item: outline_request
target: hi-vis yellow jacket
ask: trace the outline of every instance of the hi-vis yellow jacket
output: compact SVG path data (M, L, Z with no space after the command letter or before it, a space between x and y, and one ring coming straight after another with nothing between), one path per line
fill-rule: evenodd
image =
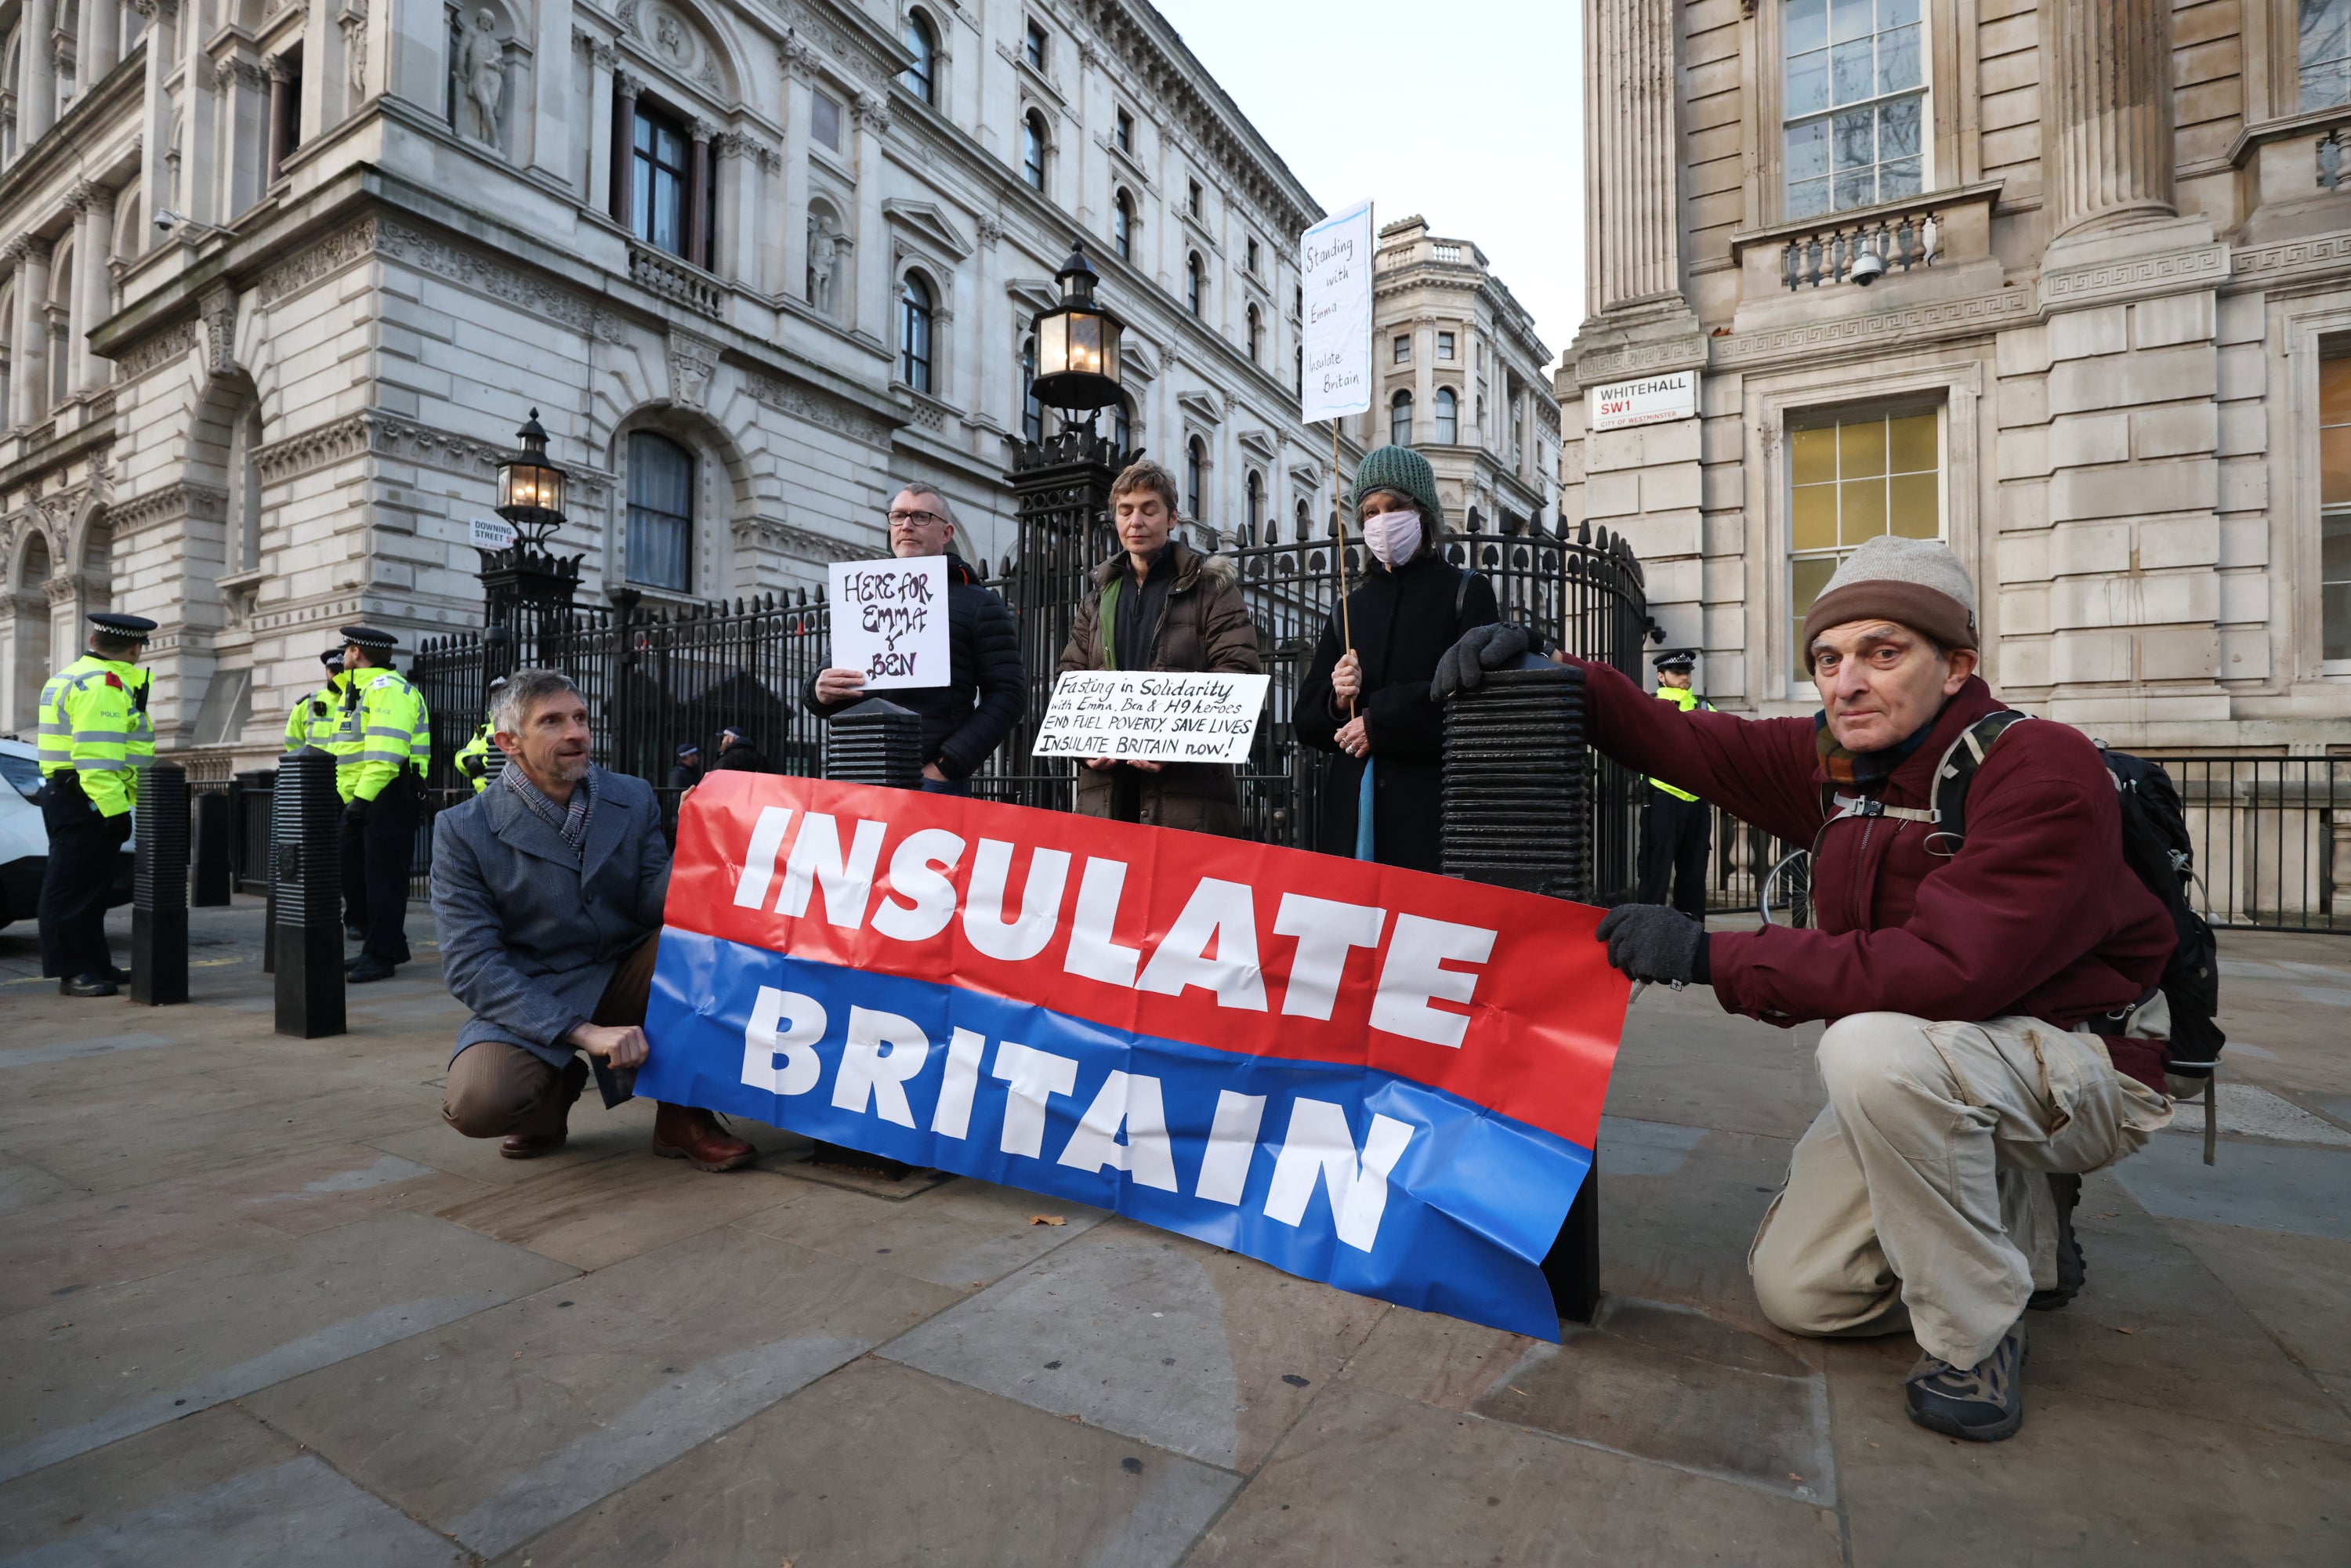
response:
M1672 702L1684 713L1695 707L1712 708L1691 689L1660 686L1654 695L1659 700ZM1676 798L1686 801L1696 800L1697 796L1651 778L1646 780L1656 788Z
M340 724L343 675L337 674L311 695L296 703L285 730L285 750L290 754L314 744L325 749L325 742L334 735Z
M44 777L74 774L92 805L105 817L117 817L131 810L136 799L136 768L153 759L152 728L146 711L150 674L133 664L86 654L48 679L40 696L37 750Z
M356 685L356 693L347 693L344 704L345 726L338 739L350 740L355 728L358 748L339 757L337 778L340 797L347 803L353 800L372 801L409 767L421 778L429 765L432 740L427 709L420 693L403 677L390 669L364 668L343 677Z

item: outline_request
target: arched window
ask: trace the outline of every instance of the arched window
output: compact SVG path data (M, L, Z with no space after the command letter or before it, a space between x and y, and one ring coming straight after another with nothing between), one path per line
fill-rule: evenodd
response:
M1186 264L1186 302L1190 312L1197 317L1203 313L1204 282L1205 266L1199 255L1195 252L1188 255Z
M637 432L629 438L627 577L633 583L680 591L692 590L694 459L683 446L658 433Z
M1113 404L1111 410L1112 440L1122 453L1131 450L1134 444L1132 418L1127 407L1123 404Z
M1113 219L1113 236L1114 248L1120 258L1131 260L1133 256L1133 234L1134 213L1133 198L1127 191L1120 189L1114 198Z
M1253 533L1262 526L1264 510L1264 484L1259 475L1252 469L1246 476L1247 514L1249 527Z
M901 79L909 92L927 104L936 106L937 37L930 21L919 12L910 11L907 16L903 39L912 57Z
M1048 147L1046 127L1042 114L1033 109L1022 119L1020 138L1022 178L1033 189L1042 193L1046 187Z
M1458 441L1458 395L1451 388L1439 387L1435 397L1436 442L1439 444L1455 444Z
M1408 391L1398 391L1392 399L1389 439L1392 445L1407 446L1411 444L1413 415L1413 394Z
M1020 356L1021 366L1022 430L1024 438L1032 443L1042 442L1044 431L1043 406L1034 393L1033 385L1036 377L1038 358L1036 339L1033 334L1024 338Z
M1246 315L1247 335L1247 350L1249 357L1253 363L1259 362L1260 359L1262 330L1261 318L1258 307L1252 303L1247 308Z
M1204 440L1196 435L1190 438L1186 447L1186 497L1187 517L1196 521L1199 519L1202 508L1202 491L1206 457Z
M932 392L934 298L931 288L918 275L908 273L902 287L900 333L901 343L900 379L908 386L925 394Z
M1308 536L1311 524L1311 509L1308 502L1301 498L1294 507L1295 538L1302 542Z

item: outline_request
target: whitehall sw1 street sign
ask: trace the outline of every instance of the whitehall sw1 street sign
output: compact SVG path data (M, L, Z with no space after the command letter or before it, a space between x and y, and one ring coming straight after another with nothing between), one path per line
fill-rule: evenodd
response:
M1687 418L1696 413L1696 371L1687 370L1591 388L1588 392L1589 430L1600 432Z

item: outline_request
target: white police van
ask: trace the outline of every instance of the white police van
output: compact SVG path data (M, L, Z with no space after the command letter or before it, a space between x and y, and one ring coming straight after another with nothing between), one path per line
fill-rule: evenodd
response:
M34 920L47 855L47 830L37 798L42 783L35 745L11 737L0 737L0 778L9 787L0 789L0 925ZM118 859L109 906L128 903L131 896L132 846L128 842Z

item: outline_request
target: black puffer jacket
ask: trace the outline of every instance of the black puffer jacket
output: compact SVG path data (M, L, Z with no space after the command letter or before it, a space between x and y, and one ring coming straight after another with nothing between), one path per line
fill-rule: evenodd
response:
M949 779L966 779L1000 746L1025 709L1027 690L1015 623L1008 609L957 554L946 554L949 591L950 681L939 687L886 689L872 694L920 716L924 763L935 763ZM864 697L831 705L819 702L813 676L803 692L804 706L827 720Z

